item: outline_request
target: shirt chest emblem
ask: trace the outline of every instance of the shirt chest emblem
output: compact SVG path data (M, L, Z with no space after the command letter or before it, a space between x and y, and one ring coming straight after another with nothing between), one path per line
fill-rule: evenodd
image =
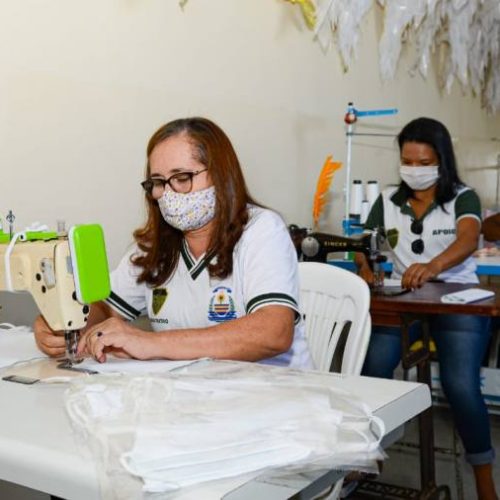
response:
M155 288L152 293L152 310L155 315L159 315L158 314L162 308L166 301L168 296L168 290L165 288Z
M433 229L432 235L434 236L449 235L455 235L456 233L456 229L454 228L442 228L440 229Z
M234 301L231 295L232 291L229 287L220 286L213 289L211 298L209 303L208 314L208 320L216 322L222 322L236 318L236 313Z

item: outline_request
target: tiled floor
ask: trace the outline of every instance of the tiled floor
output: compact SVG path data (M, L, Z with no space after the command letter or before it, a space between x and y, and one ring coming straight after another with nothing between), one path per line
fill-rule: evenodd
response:
M388 457L384 463L383 471L380 477L380 481L410 487L419 487L419 459L418 450L400 446L397 444L387 450ZM438 485L449 485L453 499L461 500L457 492L456 470L455 462L450 454L436 453L436 477ZM453 443L453 427L449 410L442 407L434 408L434 421L435 443L437 447L451 448ZM476 498L474 480L472 469L464 460L462 455L459 459L459 466L462 472L463 484L463 500L472 500ZM500 416L493 414L490 418L493 443L498 455L500 451ZM404 441L417 442L418 430L417 420L415 419L406 427ZM498 460L494 467L494 474L497 491L500 495L500 464Z

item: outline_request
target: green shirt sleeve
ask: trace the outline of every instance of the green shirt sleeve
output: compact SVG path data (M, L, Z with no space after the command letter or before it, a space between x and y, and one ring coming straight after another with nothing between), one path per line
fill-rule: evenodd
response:
M479 197L475 191L470 189L458 195L455 204L455 214L457 220L464 216L470 216L477 217L481 222L481 206Z
M384 227L384 212L383 199L381 193L374 203L371 209L366 221L364 225L364 229L372 230L378 227Z

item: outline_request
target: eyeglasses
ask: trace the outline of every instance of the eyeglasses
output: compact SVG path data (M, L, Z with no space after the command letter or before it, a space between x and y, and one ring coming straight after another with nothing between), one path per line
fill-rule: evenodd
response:
M160 195L164 192L167 183L171 189L176 192L185 194L191 192L192 188L193 177L208 170L206 167L204 170L180 172L171 176L167 179L159 178L150 178L142 182L141 185L146 192L151 196Z
M419 255L423 253L425 247L423 239L419 238L411 243L411 249L414 253ZM423 224L421 220L414 219L411 224L410 229L412 233L420 236L423 232Z

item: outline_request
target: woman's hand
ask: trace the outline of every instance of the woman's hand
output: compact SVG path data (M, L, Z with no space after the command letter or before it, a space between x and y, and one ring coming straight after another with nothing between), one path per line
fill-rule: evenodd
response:
M40 314L35 320L33 326L37 347L44 353L52 357L62 357L65 353L65 339L63 331L56 332L51 329L43 317Z
M434 261L431 261L427 263L416 263L409 266L402 277L401 283L403 288L412 289L420 288L424 283L438 276L442 271L441 267Z
M112 317L90 328L85 333L80 340L78 346L77 355L82 356L88 354L101 363L105 362L108 353L120 358L150 359L154 357L152 342L154 335L132 327L129 323L117 318Z
M368 264L361 266L358 271L358 275L370 285L374 285L374 275L373 271Z

